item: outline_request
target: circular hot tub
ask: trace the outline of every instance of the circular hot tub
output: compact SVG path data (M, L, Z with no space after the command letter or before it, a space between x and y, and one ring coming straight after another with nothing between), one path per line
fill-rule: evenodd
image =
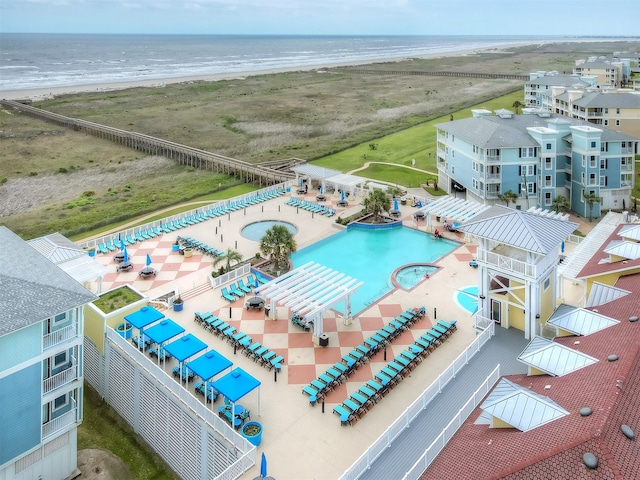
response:
M241 232L242 236L250 240L259 241L263 238L267 230L276 225L282 225L294 236L298 231L296 226L288 222L273 220L264 220L251 223L242 228Z
M400 268L393 274L393 278L395 285L408 291L424 280L435 273L438 269L438 267L424 264L415 264Z

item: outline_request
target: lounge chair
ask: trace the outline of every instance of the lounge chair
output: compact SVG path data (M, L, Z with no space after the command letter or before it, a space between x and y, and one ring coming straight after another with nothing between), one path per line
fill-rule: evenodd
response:
M273 367L274 368L279 371L282 367L282 363L284 362L284 358L281 356L277 356L271 360L270 359L268 367L270 371Z
M226 287L224 287L221 289L222 297L232 302L236 300L236 297L235 297L228 292Z
M341 424L343 426L351 422L351 419L353 412L349 410L342 405L336 405L333 410L333 413L337 413L340 418Z
M118 250L117 249L111 240L110 240L105 243L106 248L111 252L116 251L114 250Z
M259 283L264 284L270 281L270 280L263 276L262 275L262 274L258 272L257 271L255 275Z
M140 231L139 231L135 233L135 237L137 241L142 242L146 241L145 240L145 239L142 235Z
M100 243L97 248L97 251L104 254L107 254L109 251L106 246L105 243Z
M247 282L248 286L255 288L257 288L259 284L258 281L253 274L249 274L247 278Z
M245 285L243 279L239 279L237 282L238 288L244 292L246 293L250 293L251 291L251 289Z
M229 292L234 295L240 298L244 297L245 295L245 293L238 289L235 283L229 285Z

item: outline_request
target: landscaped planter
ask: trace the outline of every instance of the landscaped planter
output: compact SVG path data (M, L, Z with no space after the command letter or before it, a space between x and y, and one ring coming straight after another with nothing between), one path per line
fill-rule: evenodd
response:
M258 422L253 421L249 421L242 427L241 432L242 436L255 446L259 446L261 443L261 439L263 431L262 425Z
M172 251L174 252L178 252L180 247L179 244L173 244L172 247Z
M182 311L184 307L184 302L182 301L178 302L174 302L173 305L173 310L177 312Z
M132 335L133 328L131 324L127 323L120 323L116 328L117 333L126 339L130 339Z

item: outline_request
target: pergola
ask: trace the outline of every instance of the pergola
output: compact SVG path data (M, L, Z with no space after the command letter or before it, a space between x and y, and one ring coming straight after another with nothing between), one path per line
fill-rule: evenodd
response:
M425 214L427 221L427 228L431 227L432 223L432 216L440 217L447 220L449 223L456 222L461 223L470 219L476 215L490 208L490 205L485 205L475 202L449 196L443 196L436 200L431 202L419 209Z
M261 382L251 375L239 367L236 368L211 384L215 389L232 403L232 411L235 411L235 405L238 400L260 386ZM260 415L260 391L258 388L258 415Z
M353 196L356 186L362 187L368 180L364 177L360 177L343 173L339 171L307 164L293 166L291 170L295 172L298 178L303 177L307 177L313 180L318 180L321 184L324 192L327 184L331 184L337 189L341 189Z
M324 312L340 302L345 300L345 323L351 319L350 302L350 297L364 282L360 281L345 274L313 262L309 262L259 287L257 292L270 302L272 312L276 312L275 308L277 304L291 308L293 312L314 325L314 336L318 339L323 333L323 316Z
M124 321L133 325L133 327L137 328L139 332L139 342L143 341L144 337L144 328L147 326L157 322L166 316L149 304L132 313L124 316Z

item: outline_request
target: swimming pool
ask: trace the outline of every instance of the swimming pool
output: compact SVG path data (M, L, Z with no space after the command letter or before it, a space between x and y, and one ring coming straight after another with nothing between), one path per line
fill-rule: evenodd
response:
M276 225L281 225L287 228L288 231L294 235L298 232L297 227L289 222L274 220L265 220L251 223L242 228L241 235L250 240L259 241L263 238L267 230Z
M295 268L312 261L365 282L351 298L351 309L352 315L362 311L394 288L391 279L392 273L400 266L417 263L432 263L457 247L458 243L445 239L434 240L432 235L402 226L380 230L351 227L294 253L292 259ZM344 314L344 302L333 307Z
M399 286L406 290L410 290L423 280L424 280L427 274L432 275L437 271L438 267L426 265L412 265L398 270L395 275L395 280Z
M477 311L478 307L478 286L469 286L459 291L456 296L456 300L461 307L473 314Z

